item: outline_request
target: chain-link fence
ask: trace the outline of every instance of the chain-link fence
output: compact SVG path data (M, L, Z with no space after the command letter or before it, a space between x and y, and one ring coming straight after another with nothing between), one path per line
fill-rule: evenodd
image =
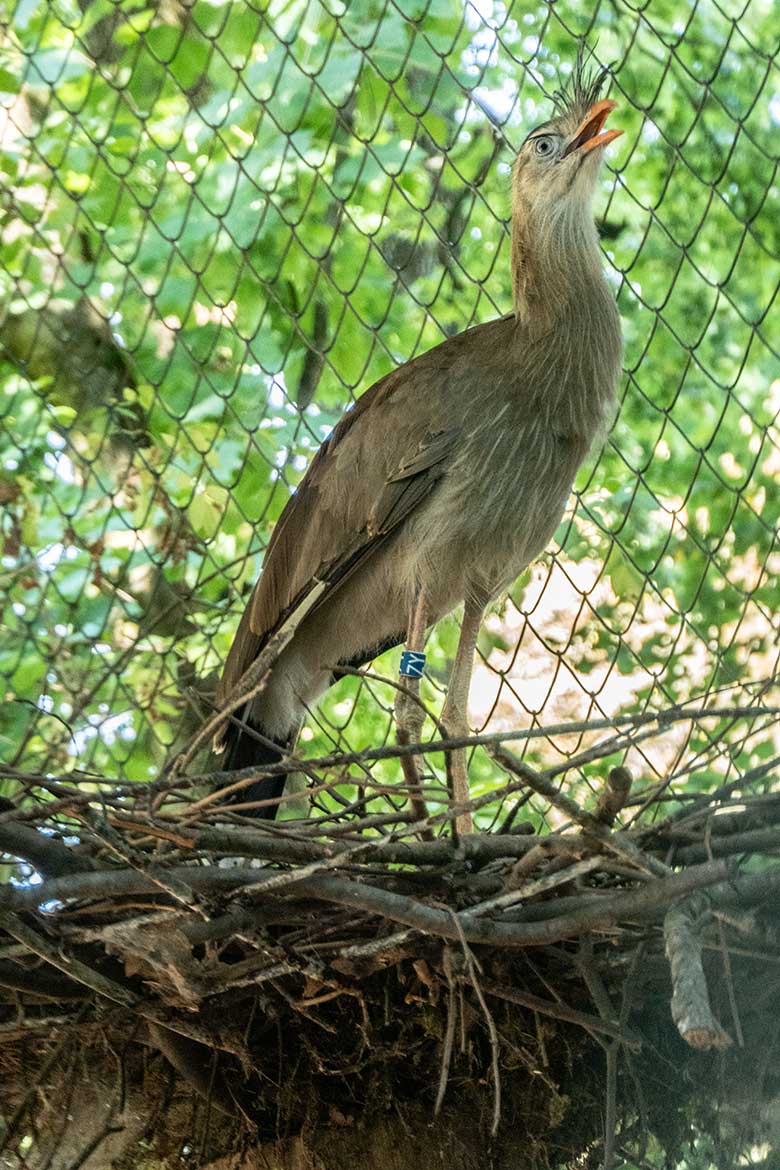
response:
M256 1165L256 1155L277 1166L425 1164L528 1166L774 1165L777 1152L777 866L766 861L780 846L777 568L780 507L779 210L780 32L774 0L647 1L268 0L0 0L0 233L0 605L0 852L5 862L0 898L0 1159L24 1170L99 1170L106 1165ZM552 546L485 618L471 693L471 727L516 738L515 750L475 745L468 778L480 834L448 833L447 774L436 723L426 722L420 803L406 804L393 719L398 650L338 682L309 716L295 757L274 767L307 773L313 807L287 806L293 822L247 826L196 773L214 762L193 757L187 777L161 770L214 719L215 685L275 522L319 445L353 401L380 376L451 335L510 310L510 162L529 128L544 120L583 43L610 69L611 124L625 130L609 154L596 203L605 267L620 308L626 348L620 415L601 449L591 453ZM434 717L440 712L459 629L451 616L432 633L421 697Z
M6 0L0 61L2 206L0 471L2 618L0 744L10 769L147 781L201 720L272 527L314 451L349 404L378 377L444 338L511 308L507 222L511 155L571 67L582 39L613 69L614 122L625 130L604 171L597 211L607 270L621 309L626 348L621 414L603 450L593 454L551 551L521 578L485 622L470 703L474 729L530 728L638 713L714 697L748 706L776 677L780 623L777 612L780 368L776 327L780 256L777 144L780 115L778 24L771 0L582 4L444 0L112 3L108 0ZM737 728L675 730L634 758L648 784L730 779L776 751L776 732L742 720ZM302 733L306 754L379 745L392 738L392 689L373 679L346 678L328 694ZM435 708L442 698L458 626L447 618L432 637L424 698ZM589 743L586 731L528 740L526 757L553 763ZM496 764L478 753L471 763L475 793L495 780ZM374 671L394 675L392 653Z

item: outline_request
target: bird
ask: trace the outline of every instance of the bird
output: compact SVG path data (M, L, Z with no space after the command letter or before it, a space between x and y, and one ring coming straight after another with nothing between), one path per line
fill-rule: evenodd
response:
M344 671L361 667L391 647L406 644L396 703L397 739L401 744L418 743L424 715L416 697L427 629L462 604L461 630L440 722L449 737L468 736L467 702L476 643L484 610L547 547L561 519L580 463L614 418L623 355L619 311L604 273L592 204L605 147L623 132L604 125L617 104L601 96L610 71L588 69L579 53L567 85L555 93L552 116L526 134L512 167L511 256L513 312L455 335L386 375L358 398L319 448L274 528L258 578L225 661L215 701L229 712L214 745L227 771L275 763L292 751L307 711ZM272 819L284 788L284 775L270 774L255 779L237 795L241 808ZM448 769L457 833L472 832L465 749L450 752ZM238 706L255 662L274 637L281 650L259 686ZM413 755L400 753L413 799L419 775Z

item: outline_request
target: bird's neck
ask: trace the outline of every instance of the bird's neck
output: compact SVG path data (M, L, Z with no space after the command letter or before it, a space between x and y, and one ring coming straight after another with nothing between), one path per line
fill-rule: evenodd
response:
M527 209L515 207L512 222L512 279L515 316L532 331L548 331L572 304L581 303L604 285L597 232L589 209L575 208L556 217L546 215L535 220Z

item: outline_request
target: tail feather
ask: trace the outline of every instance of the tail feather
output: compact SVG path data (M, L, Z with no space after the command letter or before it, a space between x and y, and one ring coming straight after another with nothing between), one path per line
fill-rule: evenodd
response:
M291 740L283 744L275 745L260 727L246 721L245 728L234 723L229 725L224 735L225 751L222 767L226 770L236 770L279 762L290 749ZM275 800L282 796L287 778L284 774L262 777L231 796L231 803L244 803ZM246 814L259 818L274 820L278 809L278 804L268 804L256 809L246 810ZM256 738L252 731L258 733Z
M245 710L226 726L221 736L223 745L222 749L221 768L231 771L278 762L288 754L297 738L299 727L294 728L283 740L270 736L264 728L249 718ZM287 779L286 775L272 775L260 779L230 797L230 803L245 803L277 800L282 796ZM402 631L381 640L350 658L344 660L334 669L331 681L335 682L345 676L343 668L352 669L361 667L389 649L405 641ZM271 803L253 810L246 810L246 815L272 820L276 817L278 805Z

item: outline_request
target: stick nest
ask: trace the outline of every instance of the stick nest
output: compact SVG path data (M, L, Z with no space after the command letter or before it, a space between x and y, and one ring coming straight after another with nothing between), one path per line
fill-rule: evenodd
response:
M26 1135L43 1097L73 1075L74 1052L88 1061L94 1083L116 1062L144 1068L141 1081L166 1069L208 1116L270 1141L320 1125L345 1132L392 1116L403 1127L439 1117L467 1148L463 1126L504 1148L506 1162L548 1167L581 1156L581 1165L608 1164L653 1140L677 1150L695 1123L712 1130L712 1061L732 1061L732 1105L740 1079L769 1101L776 1086L774 1044L766 1039L777 975L777 901L780 867L765 858L780 847L780 798L772 790L773 758L704 792L634 781L619 760L636 742L686 721L717 728L747 719L759 729L778 716L775 708L676 710L592 731L590 744L565 767L534 770L504 744L512 735L474 737L500 768L503 780L470 801L481 831L458 839L446 792L423 791L425 817L372 778L374 764L404 750L389 748L273 767L305 768L316 794L308 815L274 822L253 820L223 795L257 779L255 771L184 778L172 770L148 787L5 771L15 791L0 815L0 846L13 861L16 880L0 890L0 1025L7 1149ZM726 1139L718 1117L719 1139L731 1159L760 1129L760 1109L736 1111ZM603 760L584 801L571 797L560 779ZM411 746L420 756L443 749L436 743ZM756 1051L762 1054L760 1087L755 1082Z

